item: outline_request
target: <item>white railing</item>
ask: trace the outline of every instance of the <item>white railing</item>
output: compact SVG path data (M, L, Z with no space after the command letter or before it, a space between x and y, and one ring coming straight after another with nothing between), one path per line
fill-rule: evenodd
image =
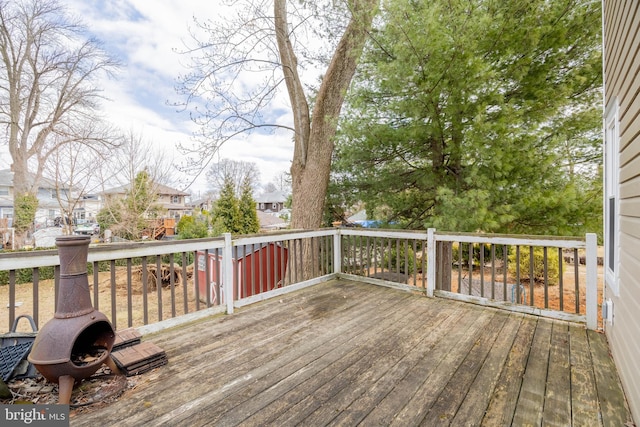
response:
M350 228L333 228L309 231L293 231L271 234L233 237L228 234L220 238L148 243L97 245L90 248L88 260L91 267L89 278L94 307L106 313L115 326L144 326L149 330L174 322L223 312L232 313L234 308L336 278L343 278L421 292L430 297L444 297L534 314L583 322L591 329L597 329L597 300L598 278L596 235L589 234L583 239L530 236L507 236L435 232L434 228L426 231L408 231ZM56 250L0 254L0 281L3 273L9 282L3 291L8 314L0 317L0 328L7 329L17 315L28 314L46 319L52 317L55 303L45 296L52 284L40 278L46 267L53 268L57 279L58 259ZM32 279L26 284L19 284L18 278L26 272ZM539 253L543 260L542 271L537 263ZM25 301L16 301L17 288Z
M587 234L586 239L578 239L538 236L497 236L451 233L435 233L435 241L457 245L458 258L451 257L459 271L451 275L458 279L457 289L439 287L435 268L428 281L434 284L434 295L459 299L544 316L586 322L588 328L596 330L598 319L598 277L597 240L595 234ZM478 250L480 257L467 256L468 267L462 272L464 247L472 253ZM496 266L501 263L502 280L496 279ZM488 297L484 291L485 282L493 298ZM496 248L502 249L502 257L496 258ZM431 255L434 259L438 245L434 244ZM464 273L466 273L466 290L463 289ZM490 255L488 261L484 256L487 249ZM495 296L498 290L502 291L501 297ZM568 282L572 287L565 287Z

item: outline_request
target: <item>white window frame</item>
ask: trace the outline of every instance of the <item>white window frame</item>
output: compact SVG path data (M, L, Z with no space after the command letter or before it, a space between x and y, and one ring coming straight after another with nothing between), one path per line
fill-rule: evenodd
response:
M620 143L619 112L618 100L614 98L610 102L605 111L604 128L604 163L605 171L604 194L604 205L605 219L604 223L605 269L605 281L615 296L619 296L620 248L620 201L619 195L620 155L619 151Z

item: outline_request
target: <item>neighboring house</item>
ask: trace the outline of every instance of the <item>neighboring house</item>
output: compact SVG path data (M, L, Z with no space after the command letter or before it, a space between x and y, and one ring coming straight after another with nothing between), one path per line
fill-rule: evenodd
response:
M191 215L193 208L186 203L186 198L191 194L160 184L152 184L157 197L155 203L160 207L165 218L173 218L177 220L184 215ZM106 205L113 199L124 198L130 185L119 186L105 191L101 194Z
M276 192L265 193L260 196L256 199L257 209L262 212L271 213L276 213L281 211L284 207L287 197L283 192L279 191L274 191Z
M604 321L605 330L628 401L634 420L640 420L640 371L638 359L640 352L640 242L640 77L640 3L636 0L603 0L604 71L605 115L604 119L605 165L604 207L605 211L605 266L604 304L608 315Z
M193 200L186 204L194 211L206 211L210 212L211 211L214 204L211 198L205 197L206 198L201 198Z
M88 194L80 197L74 210L74 218L77 223L90 223L97 222L97 215L102 206L101 205L101 199L99 195L95 194Z
M59 186L53 181L43 177L40 182L36 196L38 199L38 207L35 218L36 228L52 225L55 218L61 217L61 210L58 196L64 201L70 193L68 187ZM7 218L12 223L13 213L14 184L13 186L14 173L10 169L0 170L0 218ZM30 179L35 179L34 175L30 174Z

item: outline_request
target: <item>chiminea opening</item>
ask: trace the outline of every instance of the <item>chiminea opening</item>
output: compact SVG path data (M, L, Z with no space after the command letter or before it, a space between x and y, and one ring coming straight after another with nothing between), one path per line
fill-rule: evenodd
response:
M100 362L101 364L108 355L112 344L111 339L113 336L113 330L108 322L101 321L90 325L82 331L73 344L70 357L72 363L78 366L85 366Z
M28 359L46 379L59 384L59 403L69 403L74 383L91 376L105 363L116 371L115 363L111 359L110 354L115 338L115 333L110 323L104 314L94 309L91 302L87 273L87 264L89 236L63 236L56 239L60 258L60 282L55 317L45 324L37 335Z

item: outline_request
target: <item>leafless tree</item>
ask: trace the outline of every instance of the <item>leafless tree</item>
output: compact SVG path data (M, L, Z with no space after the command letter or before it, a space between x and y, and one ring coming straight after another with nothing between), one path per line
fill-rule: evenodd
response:
M104 190L104 183L117 179L120 171L113 168L110 160L116 156L120 146L116 145L117 139L112 137L113 144L104 144L99 141L85 140L81 139L62 144L53 152L44 168L43 175L56 183L56 196L63 218L76 218L75 211L84 207L83 203L87 196L96 195ZM95 122L87 123L86 135L96 134ZM72 231L71 224L64 222L65 232L69 235ZM117 134L113 129L105 128L98 133Z
M255 193L260 185L260 173L256 164L252 162L239 161L228 159L222 159L218 162L214 163L206 173L207 181L210 189L214 194L218 195L224 186L225 179L229 178L234 184L234 191L237 195L241 194L243 185L246 179Z
M286 171L281 171L272 181L268 183L264 186L264 192L269 193L279 191L290 196L291 192L291 176L290 172Z
M226 16L217 22L197 21L193 34L196 44L186 51L191 57L190 72L180 78L179 93L184 94L193 119L200 127L198 152L200 164L203 157L210 159L222 144L246 132L262 132L266 129L287 130L293 134L294 150L291 170L293 195L292 227L308 229L320 226L327 187L337 125L344 98L362 51L378 5L378 0L286 1L249 0L231 2L240 13L234 17ZM287 126L271 115L287 108L291 109L293 126ZM302 78L302 72L321 77L317 86ZM280 94L284 88L288 96L289 106ZM326 59L324 66L316 60Z
M3 128L11 157L14 176L14 200L35 195L47 160L62 145L87 139L85 123L99 120L96 114L102 95L95 83L97 78L114 70L117 64L101 49L97 41L83 37L83 27L55 0L0 0L0 124ZM14 217L21 217L20 204L14 202ZM30 168L35 175L35 180L26 179ZM101 139L104 135L92 135L89 139ZM20 232L16 239L21 240ZM102 142L110 143L108 138Z

